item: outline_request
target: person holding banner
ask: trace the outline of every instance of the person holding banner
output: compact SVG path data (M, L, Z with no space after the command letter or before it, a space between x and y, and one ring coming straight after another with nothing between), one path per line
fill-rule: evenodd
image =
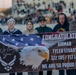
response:
M15 28L14 29L15 24L15 20L12 18L11 18L7 20L8 27L9 28L2 33L5 34L11 34L9 35L16 34L21 34L23 33L19 30ZM15 75L15 73L10 73L10 75ZM17 75L22 75L22 73L17 73Z
M29 19L26 23L26 30L22 33L25 34L37 34L38 33L37 30L34 29L34 26L32 21L30 20ZM28 72L28 75L38 75L38 72Z
M53 27L53 32L62 32L69 31L69 25L67 17L64 13L60 13L58 19L57 23L58 22L57 26L56 24L54 28Z
M45 33L52 32L52 29L51 28L46 26L46 19L42 16L41 16L37 19L39 20L39 24L40 26L35 29L39 32L37 33ZM47 71L47 75L52 75L52 71ZM40 70L39 75L43 75L43 71L41 71Z
M67 17L64 13L60 13L58 19L57 23L58 22L57 26L56 24L54 28L53 27L53 32L64 32L69 31L69 25ZM59 70L59 75L64 75L64 70ZM69 70L66 70L67 74L68 75L69 75L68 72L69 74Z
M26 30L22 33L25 34L37 34L38 33L37 30L34 29L34 26L32 21L30 20L29 19L26 23Z
M5 30L3 34L21 34L23 33L19 30L15 28L14 29L15 21L13 18L11 18L7 20L8 28L8 30Z
M39 20L39 24L40 26L35 29L39 32L37 33L43 33L52 32L52 29L50 27L46 26L46 19L42 16L41 16L37 19Z

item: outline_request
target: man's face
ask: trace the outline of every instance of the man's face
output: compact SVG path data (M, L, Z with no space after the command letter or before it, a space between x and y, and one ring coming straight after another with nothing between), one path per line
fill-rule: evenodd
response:
M46 21L40 21L39 23L41 27L45 27L46 25Z
M8 25L9 30L14 29L14 23L13 22L9 22Z
M62 26L64 25L65 20L65 16L64 15L60 15L59 17L59 21Z

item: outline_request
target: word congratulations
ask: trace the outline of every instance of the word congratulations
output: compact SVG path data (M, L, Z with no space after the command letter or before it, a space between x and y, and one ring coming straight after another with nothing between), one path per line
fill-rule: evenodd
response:
M76 39L76 33L59 33L61 34L56 34L44 35L42 37L43 40L63 40L72 39Z

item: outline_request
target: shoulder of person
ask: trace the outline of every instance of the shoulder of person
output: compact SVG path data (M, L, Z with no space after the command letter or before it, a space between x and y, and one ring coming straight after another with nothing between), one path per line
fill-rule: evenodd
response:
M41 29L41 27L36 27L35 30L40 31Z
M23 34L22 33L19 29L16 29L13 31L19 34Z
M6 32L8 32L8 30L3 31Z
M57 28L55 29L57 29L61 27L61 25L60 24L56 24L53 29Z
M25 34L27 33L27 30L26 30L21 33Z
M2 33L4 34L8 34L8 30L6 30Z
M60 27L60 25L58 24L56 24L53 29L53 32L56 32Z
M21 33L22 33L21 30L17 29L14 30Z
M60 24L57 24L53 27L57 27L61 25Z
M35 29L34 28L35 33L37 33L39 32Z
M41 27L37 27L34 29L39 29Z

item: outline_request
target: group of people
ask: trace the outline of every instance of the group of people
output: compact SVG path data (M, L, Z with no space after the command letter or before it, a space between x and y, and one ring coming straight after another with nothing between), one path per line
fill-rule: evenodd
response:
M71 31L73 30L69 28L70 26L69 22L68 21L67 17L64 13L60 13L58 17L57 24L56 26L55 24L55 27L53 29L47 26L46 23L46 19L42 16L38 18L39 22L39 24L40 26L34 29L34 25L32 21L30 20L29 19L26 23L26 30L23 32L22 32L19 30L15 28L15 20L12 18L8 20L7 19L8 29L3 32L2 33L2 29L0 29L0 34L11 34L9 35L14 34L31 34L44 33L57 32L65 32L71 30ZM66 70L67 75L76 75L76 69L72 69L74 70ZM43 75L43 71L38 71L40 72L28 72L28 75ZM64 70L59 70L59 75L64 75ZM47 75L52 75L52 71L47 71ZM10 75L15 75L15 73L10 73ZM22 73L17 73L17 75L22 75Z

